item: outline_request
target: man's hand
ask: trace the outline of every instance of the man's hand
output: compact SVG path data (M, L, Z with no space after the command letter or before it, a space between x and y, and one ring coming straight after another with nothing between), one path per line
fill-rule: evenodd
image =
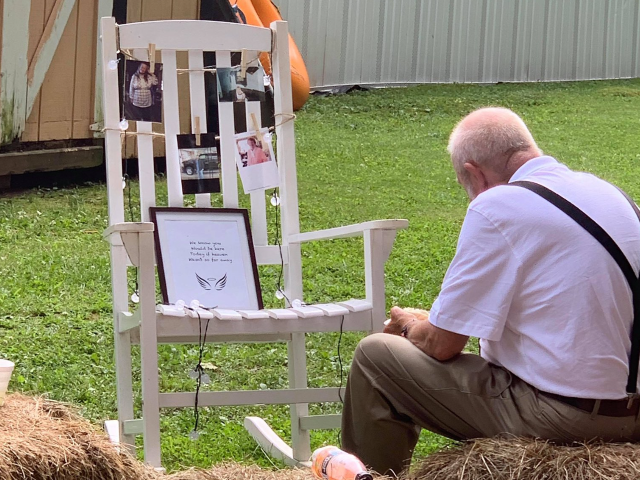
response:
M406 338L413 344L428 355L440 361L445 361L459 354L463 349L469 337L442 329L431 324L427 316L423 312L410 309L404 310L398 307L393 307L390 312L391 319L382 332L397 335L401 335L404 327L407 326L407 333Z
M414 321L419 321L416 315L399 307L395 306L391 308L390 315L390 322L384 327L383 333L386 333L394 335L401 335L403 327L408 324Z

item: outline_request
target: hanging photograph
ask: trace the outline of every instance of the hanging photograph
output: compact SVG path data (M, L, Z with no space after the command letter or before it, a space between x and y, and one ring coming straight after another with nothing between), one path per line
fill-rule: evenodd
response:
M218 98L219 102L244 102L246 97L242 90L242 88L237 82L237 68L217 68L216 71Z
M236 77L236 91L240 88L241 94L245 96L246 101L265 101L265 96L264 71L262 67L258 65L259 66L251 66L247 67L245 77L243 78L238 70Z
M271 139L271 135L267 128L263 128L260 136L254 131L239 134L235 135L237 148L236 155L236 161L242 182L244 192L247 193L254 191L278 187L279 185L279 176Z
M220 174L221 170L216 137L213 133L196 135L192 134L177 135L177 140L179 152L182 186L183 194L214 193L220 193Z
M124 106L124 118L128 120L162 123L162 63L155 63L152 71L150 63L141 61L131 60L126 60L125 67Z
M174 304L181 299L188 305L194 300L198 300L203 306L227 309L241 309L258 310L263 308L260 286L247 209L205 208L167 208L151 207L150 212L154 226L159 277L164 304Z

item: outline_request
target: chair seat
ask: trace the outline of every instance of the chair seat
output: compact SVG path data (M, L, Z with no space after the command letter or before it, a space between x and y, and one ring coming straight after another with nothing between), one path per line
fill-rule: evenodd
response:
M213 341L242 341L247 339L257 341L275 341L286 340L291 333L301 333L348 331L372 331L372 304L363 300L354 299L334 304L306 305L298 308L251 310L211 309L213 310L180 308L173 305L157 305L156 324L158 339L160 343L181 342L198 342L201 331L203 334L208 322L207 338ZM138 327L132 331L132 341L137 342L139 336Z
M326 316L330 317L346 315L359 312L366 312L372 310L372 304L366 300L352 299L347 301L329 304L306 305L298 307L275 309L251 310L215 309L193 309L171 305L157 305L156 311L163 316L172 317L186 317L203 319L238 320L250 319L249 320L272 318L288 320L313 318Z

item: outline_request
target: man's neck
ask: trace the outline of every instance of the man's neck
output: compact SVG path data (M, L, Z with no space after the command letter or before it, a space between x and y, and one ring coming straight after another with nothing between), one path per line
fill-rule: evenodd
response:
M542 155L542 152L536 148L531 150L517 152L512 155L509 159L507 163L501 183L507 184L511 178L516 171L529 161Z

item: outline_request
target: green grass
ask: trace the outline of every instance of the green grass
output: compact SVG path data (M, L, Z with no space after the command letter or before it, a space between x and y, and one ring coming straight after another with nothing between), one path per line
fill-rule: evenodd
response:
M589 171L617 184L640 199L640 80L625 81L548 84L506 84L490 86L441 85L359 92L344 96L311 99L297 117L297 148L301 226L304 231L381 218L409 218L411 228L399 234L387 266L387 305L431 307L453 253L468 200L456 181L445 150L448 135L457 120L476 107L491 105L509 106L524 118L543 150L574 168ZM57 190L41 189L0 199L0 356L14 360L17 368L10 388L77 404L86 417L96 423L116 417L115 388L108 249L100 234L108 222L104 184ZM241 427L245 415L262 415L286 439L290 438L287 407L261 407L203 408L201 439L194 443L187 438L194 422L192 409L165 411L163 417L163 459L170 470L189 465L206 466L229 458L269 466L270 462ZM345 299L364 295L362 241L350 239L313 244L303 248L306 303ZM209 345L205 357L213 383L209 388L273 388L287 386L286 347L280 344L260 345ZM337 355L338 334L311 335L308 342L309 386L338 386L340 360L347 370L359 334L344 334L341 360ZM194 389L194 383L186 376L198 357L195 346L161 346L161 390ZM265 303L274 306L276 268L262 268L261 277ZM424 455L446 443L445 439L423 432L416 454ZM337 431L313 431L312 446L338 442ZM337 405L313 405L312 412L336 412Z

